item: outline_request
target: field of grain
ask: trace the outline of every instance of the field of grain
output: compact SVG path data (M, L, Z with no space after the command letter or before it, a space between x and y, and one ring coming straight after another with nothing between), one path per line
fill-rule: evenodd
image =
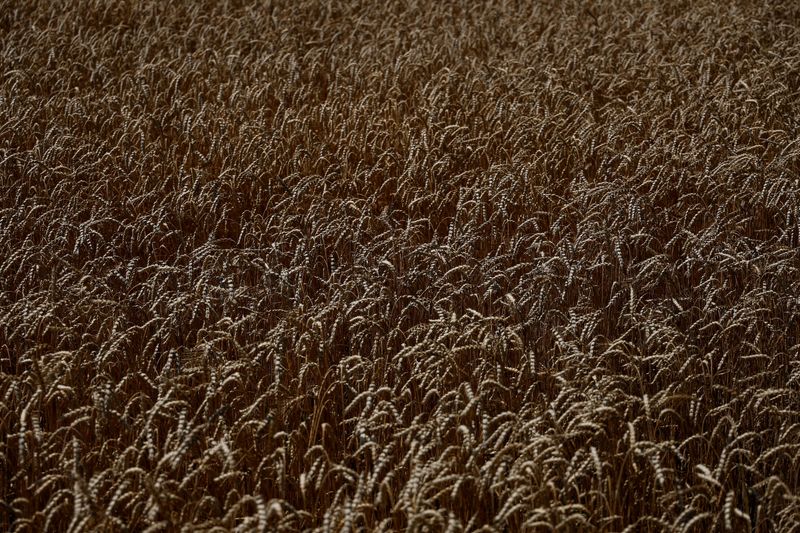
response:
M0 531L402 531L797 531L800 520L800 3L789 1L489 1L1 0L0 5Z

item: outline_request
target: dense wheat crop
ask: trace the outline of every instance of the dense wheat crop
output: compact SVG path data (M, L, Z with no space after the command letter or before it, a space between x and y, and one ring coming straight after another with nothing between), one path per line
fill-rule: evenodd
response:
M370 530L455 531L787 531L800 529L800 8L797 2L467 1L1 0L0 10L0 528L18 531Z

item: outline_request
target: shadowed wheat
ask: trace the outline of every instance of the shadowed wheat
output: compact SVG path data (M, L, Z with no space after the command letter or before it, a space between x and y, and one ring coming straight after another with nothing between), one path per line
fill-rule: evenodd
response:
M0 527L17 531L374 530L788 531L800 527L800 8L795 2L525 2L109 1L5 1L0 4Z

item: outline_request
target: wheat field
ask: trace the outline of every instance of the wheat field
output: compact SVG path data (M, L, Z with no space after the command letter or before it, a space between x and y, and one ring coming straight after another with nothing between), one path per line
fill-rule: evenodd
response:
M0 0L0 531L49 531L799 531L800 519L800 3L789 1L510 1Z

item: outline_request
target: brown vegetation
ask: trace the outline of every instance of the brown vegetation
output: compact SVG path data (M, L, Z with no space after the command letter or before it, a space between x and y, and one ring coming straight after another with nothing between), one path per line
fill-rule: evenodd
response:
M794 1L697 2L249 1L3 0L0 11L0 527L23 531L144 530L393 530L773 531L800 528L800 4Z

